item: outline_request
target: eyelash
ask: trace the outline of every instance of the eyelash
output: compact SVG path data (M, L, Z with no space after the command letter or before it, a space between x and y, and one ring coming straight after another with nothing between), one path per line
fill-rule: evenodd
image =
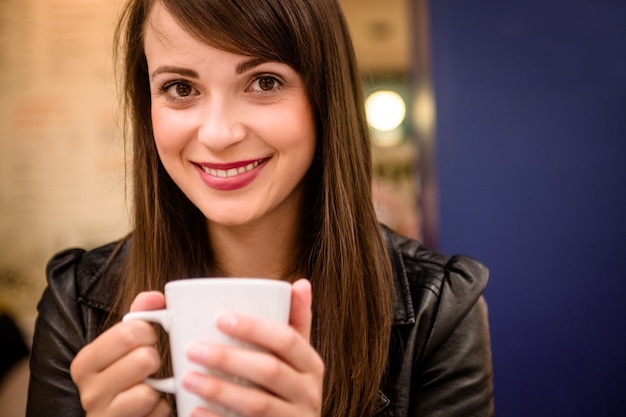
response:
M167 99L174 102L187 100L190 96L194 95L192 91L197 89L188 81L184 80L173 80L165 83L159 89L160 93L166 96ZM263 96L267 96L275 94L276 90L282 88L283 82L280 78L272 74L262 73L264 74L259 74L253 77L249 89L256 83L257 83L264 79L271 79L276 85L270 90L264 90L259 87L257 90L253 90L255 93ZM184 86L192 90L188 96L178 96L170 93L170 89L179 85Z
M263 90L259 88L259 90L255 90L256 93L263 95L271 95L275 93L279 89L283 87L283 81L275 75L265 73L257 75L252 79L251 86L254 84L259 82L264 79L271 79L276 85L270 90Z
M195 91L195 87L187 81L183 80L173 80L166 83L159 89L162 94L165 95L168 100L173 101L181 101L186 99L190 96L176 96L171 94L170 91L171 88L179 85L187 87Z

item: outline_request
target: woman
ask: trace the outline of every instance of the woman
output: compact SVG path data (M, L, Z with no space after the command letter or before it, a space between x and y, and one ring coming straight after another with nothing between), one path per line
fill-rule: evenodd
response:
M336 0L130 0L117 31L124 51L124 91L128 107L133 145L134 228L128 239L92 251L70 250L57 255L48 266L48 286L40 304L31 365L28 415L97 416L170 416L172 399L164 399L141 381L167 364L167 349L152 327L140 322L118 323L125 311L163 308L162 286L171 279L198 276L260 276L293 281L290 325L270 325L239 316L234 326L222 323L223 332L269 350L244 367L244 352L199 344L189 351L190 360L256 382L262 389L249 389L204 376L188 375L186 388L245 416L366 416L491 415L493 411L489 337L483 293L487 274L483 266L465 257L443 257L378 225L371 200L370 152L359 77L347 28ZM198 410L197 416L210 416L207 410Z

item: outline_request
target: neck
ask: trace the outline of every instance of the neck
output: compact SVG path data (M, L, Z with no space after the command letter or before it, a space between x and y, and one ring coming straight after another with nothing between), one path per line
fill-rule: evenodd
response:
M298 229L287 221L282 221L257 227L249 226L237 227L209 226L209 233L216 264L216 273L223 276L234 277L257 277L290 280L294 274L299 271L294 271L298 254Z

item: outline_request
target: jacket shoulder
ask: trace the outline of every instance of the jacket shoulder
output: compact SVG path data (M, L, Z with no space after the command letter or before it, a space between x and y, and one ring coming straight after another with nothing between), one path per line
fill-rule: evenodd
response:
M449 256L428 248L418 241L392 233L390 242L392 259L396 273L403 270L410 284L428 288L437 295L441 295L441 292L446 284L462 285L465 290L480 294L486 286L489 274L487 267L480 262L466 255L458 254Z
M78 400L78 392L69 374L70 365L77 353L97 335L109 308L110 303L106 298L107 293L97 289L106 279L102 278L105 270L115 256L118 243L112 243L89 251L78 248L67 249L54 255L47 264L47 285L38 304L38 316L36 321L31 353L29 390L26 416L53 415L69 415L76 416L84 414ZM92 296L98 293L104 293L97 297Z
M390 385L387 390L394 403L394 415L458 415L493 416L493 393L491 355L487 308L483 295L488 278L488 270L483 264L469 257L461 255L448 256L429 249L417 241L398 235L387 229L383 230L394 272L394 325L390 350Z
M396 322L414 323L418 322L422 326L431 329L429 345L438 345L437 337L444 338L453 331L475 305L483 302L482 295L488 281L489 271L481 262L464 255L446 255L428 248L417 241L397 234L388 229L383 230L394 272L396 301L394 305Z
M117 255L124 242L117 241L89 250L81 248L70 248L57 253L49 261L46 268L47 284L50 291L64 294L68 297L72 297L79 302L86 304L92 307L108 311L111 306L111 298L102 287L104 285L108 287L112 284L101 279L107 270L119 267L120 261Z

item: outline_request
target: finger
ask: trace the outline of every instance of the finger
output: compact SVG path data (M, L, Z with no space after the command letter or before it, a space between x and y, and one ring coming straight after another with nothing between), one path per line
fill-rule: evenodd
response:
M202 397L208 401L219 406L224 407L241 415L250 416L290 416L297 415L293 411L289 412L290 405L276 397L268 393L252 387L243 386L217 377L195 373L190 373L183 380L183 386L190 391ZM207 409L198 413L198 415L209 416L214 416Z
M72 364L73 371L71 375L87 372L100 372L131 351L141 346L150 346L155 344L157 340L156 332L152 326L148 323L140 321L132 321L117 324L82 349L77 355Z
M206 344L198 342L190 345L187 351L188 359L214 372L236 378L237 381L242 380L252 383L282 398L300 398L302 393L301 382L303 376L293 368L271 354L250 349L233 348L224 346Z
M168 417L172 416L172 409L169 404L165 398L161 398L158 403L146 417Z
M250 316L227 313L219 316L217 320L217 326L219 330L236 339L249 343L267 350L279 357L299 372L308 372L320 370L321 362L320 357L307 340L290 326L266 320L255 318Z
M118 417L127 417L152 415L157 416L165 416L170 415L164 413L165 409L169 412L169 407L166 402L162 399L160 393L154 390L146 384L139 383L120 393L111 402L109 408L109 414Z
M90 369L94 371L100 371L130 351L142 345L151 345L156 343L156 333L150 324L140 321L124 323L118 323L80 351L75 360L76 363L75 368L81 368ZM143 292L138 295L133 302L130 309L132 311L136 311L157 309L165 307L165 302L163 294L155 291Z
M97 372L90 370L81 374L75 371L72 376L80 392L81 403L86 410L91 410L106 407L121 392L139 383L157 370L160 364L159 356L154 347L150 346L145 346L133 350L101 371Z
M151 346L143 346L133 350L97 375L97 379L94 379L94 384L99 386L101 391L105 396L112 397L118 393L140 383L151 375L158 371L160 367L160 357L155 347Z
M140 321L124 323L119 323L108 330L82 349L77 355L71 366L71 373L73 377L79 378L85 372L96 372L100 371L136 347L143 345L151 345L156 343L156 333L150 324ZM164 294L154 291L140 293L133 302L129 310L133 311L159 309L165 306Z
M79 388L83 405L87 409L95 409L101 406L107 406L117 394L138 383L157 370L160 362L156 351L153 346L156 342L156 333L150 324L138 321L117 324L82 349L75 358L70 367L70 372L73 380ZM143 309L160 308L164 302L161 293L154 292L141 294L135 299L134 308Z
M165 300L164 296L161 292L155 291L150 291L146 292L143 292L137 295L130 307L130 311L142 311L160 309L165 308Z
M308 341L310 340L311 325L312 317L311 302L312 304L312 294L311 285L308 280L303 278L293 283L292 288L292 297L289 324Z
M196 408L193 412L192 417L223 417L223 415L221 414L217 414L215 413L202 408Z
M169 417L173 415L172 410L168 402L163 398L161 398L158 403L156 407L147 415L144 417Z

